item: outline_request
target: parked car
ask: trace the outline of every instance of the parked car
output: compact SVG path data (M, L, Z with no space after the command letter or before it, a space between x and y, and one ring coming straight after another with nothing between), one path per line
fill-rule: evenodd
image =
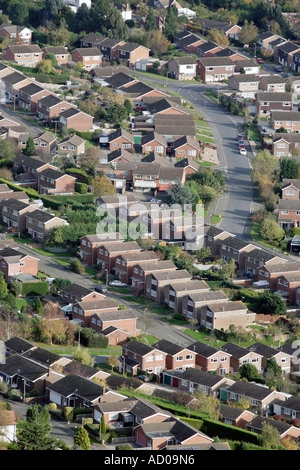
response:
M262 64L264 64L264 60L260 58L255 59L257 60L257 63Z
M245 146L243 142L242 142L240 143L239 144L239 150L244 149L245 149Z
M127 284L122 282L118 280L114 280L109 282L109 286L116 287L127 287Z
M140 375L137 376L138 379L143 381L144 382L150 382L150 378L148 376L140 374Z
M238 142L239 140L243 140L243 138L242 134L237 134L237 138Z
M245 148L240 148L240 154L243 155L247 155L247 152Z
M172 147L167 147L166 149L166 153L169 154L171 154L173 151Z
M280 73L284 71L283 70L281 67L278 66L274 68L275 71Z
M104 286L96 286L94 289L96 292L104 294L107 293L107 288Z

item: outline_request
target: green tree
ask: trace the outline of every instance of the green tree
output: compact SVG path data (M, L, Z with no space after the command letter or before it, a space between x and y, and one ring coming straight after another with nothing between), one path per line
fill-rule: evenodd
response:
M78 258L71 258L70 261L70 267L72 271L78 274L83 274L85 270L85 269L81 262Z
M44 24L48 21L52 21L56 23L59 21L59 15L62 10L64 6L63 0L45 0L45 5L42 14L42 20Z
M165 25L163 31L164 36L169 40L172 40L174 36L178 31L178 13L176 7L170 6L167 10L167 14L165 20Z
M279 241L283 238L284 232L280 225L276 220L271 217L266 217L262 222L260 228L260 234L264 240L274 244L278 244Z
M251 381L255 381L260 375L255 365L249 363L245 363L247 364L243 364L239 369L238 372L241 378L246 378L249 382Z
M94 365L95 360L94 359L91 355L87 349L83 349L79 347L73 352L72 359L75 361L79 362L88 366L93 367Z
M58 66L58 64L55 54L51 53L47 53L45 56L45 60L50 60L52 63L52 65L54 68Z
M266 423L265 421L262 426L262 429L261 434L258 435L258 441L260 446L264 448L271 449L275 449L278 447L280 438L280 433L275 427L270 424Z
M13 143L7 140L1 140L0 143L0 159L5 159L12 160L14 159L16 155L16 151L14 146Z
M2 272L0 272L0 300L4 300L6 297L8 293L8 290L7 285L4 279L4 276Z
M124 104L125 109L126 108L127 114L128 116L133 113L133 108L131 100L127 99L125 99Z
M50 417L49 412L46 408L42 409L39 405L34 405L32 410L27 413L27 420L18 419L16 428L17 446L19 450L45 450L43 451L51 450L56 450L57 448L61 448L61 443L57 439L50 435L51 430L51 426L49 423Z
M23 26L28 22L29 15L28 8L26 2L22 1L15 1L10 5L9 12L9 16L12 23L13 24Z
M21 296L23 287L21 282L17 280L13 280L10 284L10 288L11 292L15 295L16 298L19 298Z
M91 450L91 445L88 433L82 426L80 426L77 431L74 437L74 443L75 447L79 447L81 451L82 450Z
M115 103L111 105L107 111L107 120L111 123L115 125L119 125L128 117L127 112L127 108L124 107L124 105L120 105L119 103Z
M219 271L219 275L223 277L223 278L227 280L232 278L236 276L236 267L235 260L233 259L231 259L227 262L222 262L221 267L221 268Z
M102 436L104 433L105 435L107 431L106 426L105 419L104 415L102 415L101 420L101 432Z
M286 304L283 299L279 296L268 291L267 291L260 294L258 304L259 312L264 314L279 315L285 315L287 310Z
M166 191L166 202L170 205L175 205L177 204L183 207L192 203L193 195L191 191L188 187L187 185L181 186L180 182L176 182L171 188Z
M246 19L245 22L243 26L241 31L239 33L239 41L243 44L250 44L254 43L258 35L258 29L253 22L249 23Z
M43 59L38 64L38 71L43 74L50 74L53 69L53 64L51 60Z
M280 168L280 177L281 181L284 179L297 179L300 166L299 163L296 158L285 158L281 161Z
M153 8L151 8L149 9L149 13L146 17L145 23L144 26L145 31L155 31L157 27L156 24L156 19L154 13Z
M34 142L33 137L29 136L27 141L25 149L23 151L24 154L28 156L31 156L35 154L36 152L36 150Z
M93 183L94 192L94 196L97 197L110 195L114 195L116 190L114 185L111 182L109 178L105 175L104 175L100 177L99 176L95 176Z
M253 176L254 180L258 182L259 186L262 187L267 184L273 184L276 179L277 175L277 171L279 168L279 163L277 158L270 153L270 151L265 149L258 152L255 157L252 158Z

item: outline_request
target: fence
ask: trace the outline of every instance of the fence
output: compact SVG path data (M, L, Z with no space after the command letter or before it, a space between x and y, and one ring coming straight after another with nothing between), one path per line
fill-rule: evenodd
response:
M133 437L127 437L123 436L125 437L112 438L111 442L114 444L118 443L122 443L135 442L135 437L131 436Z

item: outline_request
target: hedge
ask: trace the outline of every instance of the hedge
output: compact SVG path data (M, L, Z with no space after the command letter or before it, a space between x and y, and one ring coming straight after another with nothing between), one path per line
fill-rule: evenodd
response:
M45 281L37 281L35 282L23 282L22 285L22 295L25 296L46 295L48 292L48 283Z
M79 181L88 184L92 184L93 180L93 177L87 174L86 171L83 170L79 168L68 168L65 173L76 176Z
M92 139L93 141L94 135L94 131L77 131L77 135L85 140L91 141Z
M39 196L38 192L32 188L24 188L15 184L14 183L10 181L0 177L0 183L6 184L9 188L14 190L17 191L23 191L31 198L37 199Z
M238 441L247 442L252 444L259 445L258 438L257 434L224 423L206 418L203 418L203 425L201 430L211 437L217 436L218 438L231 440L234 441Z
M87 194L82 194L70 196L66 195L56 195L51 197L51 201L52 200L60 202L60 206L62 204L70 204L70 205L78 203L79 204L89 203L93 203L94 201L94 196L91 192Z
M75 185L75 191L78 193L83 194L87 194L88 190L88 185L85 183L76 182Z

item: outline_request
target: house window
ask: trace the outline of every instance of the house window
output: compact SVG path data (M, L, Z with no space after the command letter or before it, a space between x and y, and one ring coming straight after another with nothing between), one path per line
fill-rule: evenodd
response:
M181 361L185 358L181 355L176 357L176 361Z

